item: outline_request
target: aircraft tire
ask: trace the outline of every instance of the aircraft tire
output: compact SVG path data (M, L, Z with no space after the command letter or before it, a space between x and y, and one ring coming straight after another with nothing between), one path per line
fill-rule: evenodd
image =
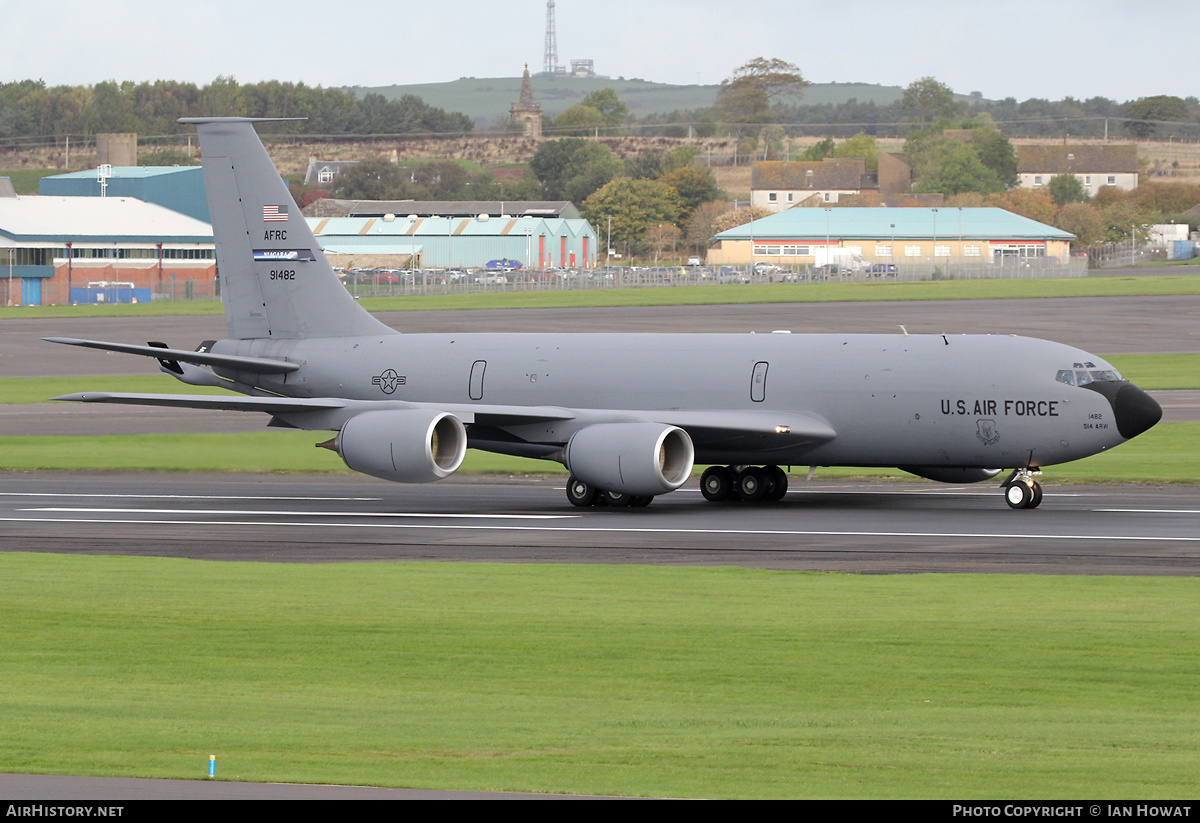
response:
M572 505L579 507L587 507L592 505L596 502L597 494L597 490L588 484L579 480L572 475L569 477L566 488L566 492L568 499Z
M766 499L772 502L775 502L782 499L788 490L788 480L787 473L778 466L773 465L764 468L767 477L771 480L772 485Z
M722 502L729 499L732 488L732 475L726 467L718 466L711 466L703 472L700 485L703 496L708 502Z
M1030 485L1025 482L1018 480L1007 485L1004 490L1005 500L1009 507L1015 509L1022 509L1030 507L1034 494Z
M605 504L611 507L626 507L630 506L633 499L633 495L611 491L602 492L600 496Z
M631 498L629 503L630 507L639 508L648 507L654 498L654 495L638 495Z
M749 502L758 502L767 499L770 489L770 483L764 470L752 466L744 469L738 479L737 488L742 500Z
M1028 508L1037 508L1042 501L1043 495L1041 484L1034 481L1032 485L1032 496Z

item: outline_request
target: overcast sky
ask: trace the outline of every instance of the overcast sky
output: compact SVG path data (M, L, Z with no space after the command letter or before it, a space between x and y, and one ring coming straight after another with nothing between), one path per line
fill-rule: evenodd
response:
M680 84L717 84L736 67L754 57L776 57L797 64L810 82L862 82L901 86L931 75L960 93L978 91L988 98L1108 97L1121 102L1155 94L1199 95L1200 85L1190 58L1200 13L1196 0L1044 0L935 2L931 0L851 0L839 3L795 0L747 5L736 0L556 0L558 63L590 57L599 74ZM346 4L312 0L194 0L183 5L149 0L63 0L48 4L5 2L4 40L0 48L0 81L42 79L49 85L91 85L102 80L181 80L202 85L223 74L244 83L273 79L325 86L372 86L449 81L461 77L516 76L527 62L534 73L543 67L546 0L472 0Z

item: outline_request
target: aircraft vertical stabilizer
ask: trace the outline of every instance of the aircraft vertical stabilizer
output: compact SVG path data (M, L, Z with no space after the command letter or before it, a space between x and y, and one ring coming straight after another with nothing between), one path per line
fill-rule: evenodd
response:
M233 339L292 339L390 334L395 332L362 309L340 283L252 126L261 118L182 118L179 122L198 126L205 183L210 210L229 335Z

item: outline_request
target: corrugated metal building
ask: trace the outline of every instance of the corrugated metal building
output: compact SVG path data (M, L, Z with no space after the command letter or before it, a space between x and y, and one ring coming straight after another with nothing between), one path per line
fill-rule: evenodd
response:
M387 255L393 257L395 266L405 266L414 255L413 265L428 268L477 268L497 259L519 260L525 268L570 267L594 268L597 251L597 235L585 219L507 217L435 218L378 217L307 218L309 224L333 265L347 268L359 265L380 266Z
M1065 262L1069 257L1072 234L998 208L947 208L792 208L719 233L710 240L709 264L745 265L757 260L789 265L810 265L827 261L826 248L841 248L861 256L868 262L885 264L990 261L1011 257L1048 257Z
M201 166L179 166L175 167L112 167L110 176L106 178L106 197L130 197L156 204L204 222L211 222L202 173ZM100 197L101 189L97 169L43 177L38 186L41 195Z

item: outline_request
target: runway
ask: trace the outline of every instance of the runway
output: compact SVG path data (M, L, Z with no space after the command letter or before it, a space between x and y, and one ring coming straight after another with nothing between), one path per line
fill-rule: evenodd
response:
M693 483L643 509L572 508L565 499L562 477L506 481L453 479L429 486L400 486L359 478L29 474L0 477L0 550L183 557L208 560L320 563L418 560L740 566L773 569L867 573L972 572L1077 574L1194 575L1200 573L1200 491L1189 487L1116 487L1048 486L1041 509L1010 511L994 483L959 487L912 483L808 481L794 477L789 495L778 504L711 504L704 501Z

